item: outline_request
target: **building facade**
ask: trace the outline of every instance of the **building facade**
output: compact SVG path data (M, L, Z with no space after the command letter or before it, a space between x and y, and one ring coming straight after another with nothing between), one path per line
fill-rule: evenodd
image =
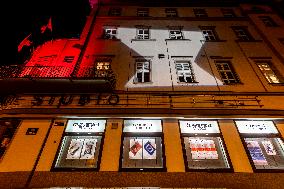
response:
M6 66L0 68L1 80L1 157L0 168L1 188L85 187L150 187L173 188L282 188L284 184L284 145L283 141L284 129L284 34L284 21L268 6L253 4L227 4L221 7L182 2L182 6L165 5L155 1L151 4L103 1L94 5L79 39L58 39L48 42L37 48L28 62L22 66Z

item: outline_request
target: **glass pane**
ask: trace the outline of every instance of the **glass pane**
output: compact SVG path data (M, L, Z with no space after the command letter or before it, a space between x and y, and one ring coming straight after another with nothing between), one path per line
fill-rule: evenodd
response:
M284 158L283 143L281 139L279 138L245 138L246 147L249 152L251 160L252 160L256 169L284 169Z
M188 166L189 169L219 169L230 168L229 165L225 151L223 145L223 143L220 137L183 137L185 147Z
M147 168L163 168L163 162L162 153L163 155L162 146L162 141L161 137L124 137L123 145L122 164L122 168L142 168L140 169Z
M100 146L102 137L100 136L65 136L63 139L59 154L56 161L55 168L97 168L97 163L100 150Z

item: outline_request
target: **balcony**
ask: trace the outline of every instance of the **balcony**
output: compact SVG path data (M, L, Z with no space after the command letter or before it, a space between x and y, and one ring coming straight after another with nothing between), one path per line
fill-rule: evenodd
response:
M1 66L0 69L0 93L66 93L75 93L98 92L107 92L112 91L115 87L116 80L113 72L111 69L105 70L96 70L96 67L92 66L84 67L80 67L79 72L74 73L74 67L52 66L29 66L14 65L10 66Z

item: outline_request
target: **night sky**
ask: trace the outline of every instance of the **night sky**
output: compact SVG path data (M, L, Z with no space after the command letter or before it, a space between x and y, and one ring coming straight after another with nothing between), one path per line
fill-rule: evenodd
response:
M4 31L4 45L4 52L2 49L2 58L1 65L20 64L22 56L17 51L18 44L28 35L32 33L34 42L35 44L41 41L45 41L44 36L40 36L40 30L41 26L47 24L47 23L51 15L53 29L52 36L54 39L59 38L67 38L78 37L84 25L87 15L89 14L90 8L88 0L18 0L14 1L10 1L6 4L5 9L7 8L7 13L1 13L4 26L0 28ZM39 39L39 36L44 38Z

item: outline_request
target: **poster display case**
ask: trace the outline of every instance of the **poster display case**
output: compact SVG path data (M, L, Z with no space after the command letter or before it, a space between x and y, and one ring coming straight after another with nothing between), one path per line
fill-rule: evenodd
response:
M235 121L237 127L248 155L251 163L253 167L254 171L284 171L284 144L277 129L272 121L253 121L241 120L239 121Z
M123 137L122 149L121 158L120 169L123 171L161 171L165 170L165 162L163 154L164 151L163 146L162 125L161 120L124 120Z
M217 121L190 121L180 120L179 122L182 140L182 144L183 148L185 162L187 171L232 171L232 167L220 132Z
M86 170L90 169L91 170L98 170L103 138L105 129L106 120L69 120L67 123L62 141L54 163L53 170L66 170L64 169L73 170L82 170L80 169Z

